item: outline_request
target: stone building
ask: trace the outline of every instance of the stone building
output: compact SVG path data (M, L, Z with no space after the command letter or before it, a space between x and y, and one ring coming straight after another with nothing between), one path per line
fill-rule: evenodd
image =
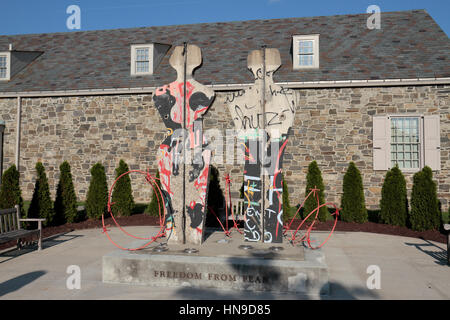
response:
M85 200L90 178L89 170L98 161L106 167L109 185L114 181L114 169L123 158L132 169L156 171L156 151L165 135L165 127L153 105L152 94L155 88L174 80L176 76L168 61L174 47L185 42L199 46L202 50L203 62L194 75L197 81L215 90L216 98L204 118L204 128L232 129L233 123L225 102L227 95L253 83L253 77L247 68L247 53L264 45L280 50L282 66L274 75L275 83L298 91L296 115L287 147L283 166L292 204L300 203L304 197L307 165L316 159L323 174L327 201L340 204L343 176L350 161L354 161L362 173L367 207L373 209L378 208L383 180L387 170L397 162L406 176L410 193L413 174L427 164L433 169L443 210L447 210L450 200L450 40L426 11L381 13L381 29L369 29L367 25L368 14L216 23L61 33L0 36L0 117L6 124L4 143L4 168L18 162L24 199L31 200L36 175L34 167L37 161L42 161L47 171L51 190L54 197L59 176L59 165L66 159L71 165L78 199ZM217 164L223 188L226 172L231 174L233 195L237 195L242 182L242 164ZM132 176L135 201L149 202L151 190L142 177Z

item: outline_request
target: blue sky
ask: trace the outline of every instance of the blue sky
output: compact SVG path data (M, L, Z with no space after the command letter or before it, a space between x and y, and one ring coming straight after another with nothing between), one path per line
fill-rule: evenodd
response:
M0 13L0 35L13 34L63 32L70 32L66 26L66 21L69 16L66 12L67 7L74 4L79 6L81 10L81 30L92 30L195 23L277 18L366 13L367 6L378 5L382 12L417 9L425 9L449 36L450 34L450 0L372 0L368 1L360 0L321 0L311 1L289 0L158 0L38 0L21 1L3 1Z

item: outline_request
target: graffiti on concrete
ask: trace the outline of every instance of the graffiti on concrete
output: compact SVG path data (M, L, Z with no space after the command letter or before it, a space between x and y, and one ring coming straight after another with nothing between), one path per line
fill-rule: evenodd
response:
M281 65L279 50L271 48L251 51L248 57L248 67L254 76L255 84L245 89L228 94L225 101L231 114L235 127L239 132L239 138L244 149L245 160L244 169L244 201L245 223L244 236L246 241L282 242L283 220L282 191L282 178L281 174L283 158L286 147L288 134L294 120L296 103L295 91L280 86L274 83L273 74Z
M212 151L205 149L207 143L202 132L202 117L214 100L214 91L196 81L193 77L193 70L201 64L201 53L200 48L194 45L175 47L170 59L170 64L177 72L177 79L171 83L157 88L153 97L154 103L167 129L167 136L159 147L158 158L158 167L160 174L161 184L166 204L166 232L170 242L177 242L186 241L186 243L199 244L203 242L203 232L206 214L210 159Z

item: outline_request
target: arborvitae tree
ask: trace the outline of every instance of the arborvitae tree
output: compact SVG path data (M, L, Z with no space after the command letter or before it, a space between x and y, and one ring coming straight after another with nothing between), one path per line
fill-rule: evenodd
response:
M447 222L445 223L450 224L450 205L449 205L447 217Z
M363 223L368 221L368 215L367 210L365 204L365 199L362 178L360 172L354 163L355 162L350 162L349 166L344 176L343 183L343 193L341 201L341 217L342 221L351 222Z
M397 226L407 226L408 209L406 181L400 169L396 166L387 172L382 188L380 206L381 211L380 212L381 221L384 223Z
M60 177L57 189L54 207L55 211L55 224L59 225L60 224L77 222L81 220L81 217L79 217L77 209L77 201L74 187L72 179L71 170L69 163L65 160L60 166Z
M54 221L55 212L53 208L53 202L51 198L48 182L44 166L41 162L37 162L35 167L37 172L37 177L31 203L27 215L28 218L41 218L46 219L43 223L44 226L52 225Z
M90 169L91 175L91 179L86 200L86 212L88 217L93 219L97 219L101 217L103 213L105 213L107 209L108 195L108 191L107 180L104 167L101 163L97 163Z
M131 215L135 205L132 193L131 180L129 175L124 175L115 183L112 195L112 204L111 209L114 215L121 216L129 216ZM116 179L123 174L129 171L129 167L124 160L120 160L118 169L116 167Z
M417 231L434 230L438 230L440 225L440 214L438 206L437 189L435 182L432 179L432 170L427 165L421 171L414 174L413 179L413 187L411 197L411 210L409 218L412 229Z
M291 213L291 209L289 199L289 191L287 185L287 183L284 177L284 176L283 172L281 177L282 179L282 193L283 215L283 220L288 221L286 220L292 219L293 214Z
M14 164L3 173L2 180L2 184L0 190L0 209L5 209L14 208L15 205L19 205L21 209L21 216L23 217L25 216L23 206L23 199L21 195L21 191L19 182L20 174Z
M319 197L319 204L321 205L325 203L324 189L325 189L321 173L316 161L313 161L308 167L307 180L305 194L305 198L311 191L311 189L316 188L320 190L318 193ZM318 206L317 201L317 196L312 193L309 197L305 202L304 207L304 218ZM318 217L319 221L326 221L328 217L329 213L327 208L328 207L324 206L320 208ZM318 212L314 212L309 218L308 221L312 221Z
M159 217L159 215L163 216L164 214L164 207L165 205L163 199L161 198L160 189L162 194L162 189L160 179L159 171L157 171L156 176L156 186L153 182L152 184L153 186L152 190L153 190L151 201L148 206L146 211L144 212L152 216Z

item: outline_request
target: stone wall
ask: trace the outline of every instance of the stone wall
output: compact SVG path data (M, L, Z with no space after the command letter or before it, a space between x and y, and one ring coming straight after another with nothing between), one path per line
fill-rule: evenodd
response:
M327 201L340 204L343 176L350 161L354 161L362 172L367 206L373 209L378 207L385 171L372 171L372 116L384 114L439 114L441 121L441 171L434 176L438 184L439 197L443 205L443 209L447 209L450 202L450 86L419 86L415 87L389 87L322 89L299 89L299 100L292 134L289 139L284 162L284 172L289 187L291 204L297 204L304 199L307 165L316 159L322 171L325 184ZM150 95L111 95L101 96L22 98L22 123L20 165L22 191L25 200L30 200L34 187L36 161L42 161L47 171L51 191L54 198L59 175L59 166L65 159L71 164L77 195L80 200L85 200L90 178L90 168L99 160L106 168L109 185L114 182L114 170L120 159L124 159L132 169L155 171L157 149L165 134L165 128L155 109ZM0 99L0 116L6 123L4 155L5 168L14 163L15 153L17 99ZM234 127L225 103L226 93L217 92L215 101L204 118L204 129L216 128L223 131ZM230 173L232 181L232 195L237 196L241 185L243 165L217 165L224 191L224 173ZM135 199L139 202L146 202L150 200L151 189L142 177L135 174L132 178ZM412 186L412 173L405 173L410 191Z

